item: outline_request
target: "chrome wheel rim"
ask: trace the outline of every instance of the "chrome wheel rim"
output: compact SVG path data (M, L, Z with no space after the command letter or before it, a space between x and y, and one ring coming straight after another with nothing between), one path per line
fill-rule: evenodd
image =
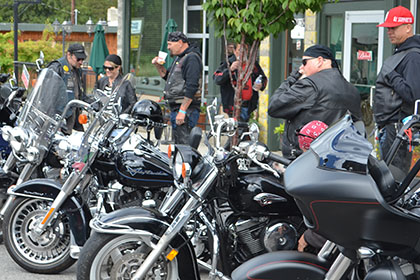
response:
M96 255L91 268L90 279L102 280L115 279L121 280L131 279L148 254L152 250L147 245L138 238L133 236L120 236L109 241ZM174 280L178 279L178 267L176 258L172 261L168 261L164 252L156 262L145 278L145 280L159 279L164 280Z
M23 258L33 263L41 265L48 265L59 261L68 256L70 247L70 226L67 218L53 223L53 226L47 228L43 234L39 235L34 232L35 228L44 218L49 208L49 203L45 201L31 199L23 202L16 210L13 214L10 226L11 238L15 248Z

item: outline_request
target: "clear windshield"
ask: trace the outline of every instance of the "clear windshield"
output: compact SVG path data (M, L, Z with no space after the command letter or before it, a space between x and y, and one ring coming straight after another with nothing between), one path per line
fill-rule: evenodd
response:
M61 114L68 101L68 98L64 81L57 73L50 69L44 69L39 75L35 86L32 91L28 96L19 119L19 124L22 125L29 122L39 127L43 126L45 122L54 123L56 114L62 115Z
M319 157L319 166L325 168L344 170L363 174L367 172L367 163L369 155L373 149L372 145L356 127L349 114L332 126L319 137L311 143L311 148Z

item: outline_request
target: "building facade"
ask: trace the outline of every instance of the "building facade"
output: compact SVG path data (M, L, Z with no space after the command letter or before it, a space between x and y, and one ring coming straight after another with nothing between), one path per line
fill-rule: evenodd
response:
M341 0L337 3L326 3L320 13L314 14L309 11L302 15L296 15L296 28L285 32L276 38L270 37L263 42L260 53L260 62L269 78L269 86L260 98L260 121L263 125L263 133L270 148L276 150L279 146L278 137L272 131L281 121L264 116L269 97L294 68L299 67L303 50L316 43L327 45L332 49L345 77L358 88L362 98L365 123L373 129L373 122L370 110L370 103L374 88L376 76L385 58L391 55L393 47L389 42L384 28L376 28L377 24L384 21L387 9L400 5L410 8L415 18L415 29L420 30L418 18L419 10L417 0ZM203 97L210 100L219 95L219 88L213 84L212 74L223 58L223 41L215 37L212 26L207 26L207 16L200 6L206 0L120 0L119 9L123 16L120 20L120 36L119 49L124 59L126 70L135 73L137 77L137 89L140 93L156 95L160 95L164 84L151 64L151 60L158 52L161 47L163 35L167 32L165 26L169 19L174 19L177 25L177 30L183 31L193 41L199 45L203 54L203 63L206 67L202 78L206 82L203 88Z

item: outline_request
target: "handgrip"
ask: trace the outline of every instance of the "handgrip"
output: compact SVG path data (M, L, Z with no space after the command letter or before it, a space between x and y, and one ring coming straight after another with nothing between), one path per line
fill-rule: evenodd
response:
M280 163L286 166L290 165L291 162L292 161L279 155L274 153L270 152L266 158L276 162Z

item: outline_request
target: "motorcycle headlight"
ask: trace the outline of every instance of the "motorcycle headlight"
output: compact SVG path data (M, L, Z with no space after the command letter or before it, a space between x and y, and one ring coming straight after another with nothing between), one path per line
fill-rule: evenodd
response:
M38 161L40 157L40 153L38 148L34 147L29 147L27 152L27 156L26 157L28 161L32 162L36 162Z
M10 135L10 139L9 141L12 148L15 152L19 152L23 151L29 140L29 136L27 132L27 131L20 127L14 127L11 131Z
M184 160L181 153L177 152L174 158L173 165L173 173L174 179L179 180L185 179L189 177L191 174L191 167L189 163L184 162Z
M14 129L10 126L5 126L1 128L2 136L3 139L7 142L11 141L10 140L11 130Z

